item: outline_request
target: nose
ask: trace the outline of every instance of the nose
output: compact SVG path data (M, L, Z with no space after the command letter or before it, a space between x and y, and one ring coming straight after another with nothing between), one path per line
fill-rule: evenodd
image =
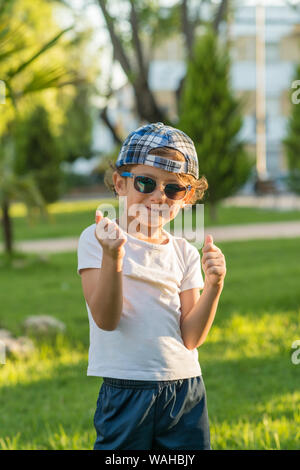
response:
M160 185L157 184L155 190L151 193L150 202L151 203L156 204L160 204L165 203L167 198L166 197L164 190L164 186L162 184Z

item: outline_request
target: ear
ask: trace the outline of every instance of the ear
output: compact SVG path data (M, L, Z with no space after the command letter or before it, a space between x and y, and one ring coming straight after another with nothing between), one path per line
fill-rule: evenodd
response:
M186 195L183 199L183 203L182 207L186 204L188 204L195 192L195 188L191 188L191 189Z
M126 183L127 183L126 179L119 175L119 173L115 171L112 176L113 184L114 184L115 190L119 196L125 195L124 192L126 187Z

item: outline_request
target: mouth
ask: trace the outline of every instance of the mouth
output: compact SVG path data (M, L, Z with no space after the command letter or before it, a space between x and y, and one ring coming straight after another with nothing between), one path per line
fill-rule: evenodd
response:
M149 208L151 207L145 206L148 210L149 211L153 213L156 213L161 214L162 212L162 210L153 209Z

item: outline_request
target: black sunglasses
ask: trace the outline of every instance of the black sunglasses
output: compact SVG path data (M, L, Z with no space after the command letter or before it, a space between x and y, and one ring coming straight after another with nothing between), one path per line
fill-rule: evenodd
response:
M141 193L150 193L154 191L156 187L156 181L150 177L146 176L135 175L135 174L128 172L124 172L120 175L134 178L134 186L137 191ZM168 198L174 200L179 200L185 197L186 193L191 190L191 185L186 186L181 186L175 183L170 183L165 185L164 190L165 193Z

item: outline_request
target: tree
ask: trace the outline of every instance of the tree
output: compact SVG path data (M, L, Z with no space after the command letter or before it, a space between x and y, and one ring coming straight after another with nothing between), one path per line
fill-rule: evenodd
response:
M11 218L9 212L11 201L18 199L23 201L27 208L29 218L33 217L33 213L38 207L41 212L45 214L45 203L37 187L36 183L32 174L28 172L23 175L17 175L15 171L15 160L16 154L13 140L6 136L1 138L0 169L0 200L2 215L2 221L5 253L11 256L13 251L13 234Z
M80 31L77 26L61 29L56 22L58 8L66 3L62 0L0 0L0 78L5 85L6 93L6 102L1 106L0 135L0 166L2 170L0 181L0 200L5 247L6 252L11 254L13 237L12 220L9 215L10 203L16 199L21 200L27 205L27 213L30 218L33 213L47 215L46 203L58 197L61 171L57 162L62 159L72 161L84 153L87 157L91 156L91 128L90 97L91 85L99 74L99 68L95 59L96 54L87 50L91 30ZM29 122L34 122L34 126L28 128Z
M189 58L192 52L196 29L199 24L207 24L199 17L199 8L192 20L189 11L189 0L182 0L171 8L164 8L160 6L158 0L129 0L126 4L127 10L124 18L120 13L120 2L118 6L118 18L111 13L106 0L97 0L104 17L110 37L113 50L114 59L118 61L132 86L135 97L137 113L141 120L148 122L162 121L167 124L172 124L166 115L160 108L150 87L148 74L149 70L149 53L145 46L151 37L150 48L156 47L161 41L174 32L180 33L180 28L185 38L187 54ZM220 23L226 14L228 0L221 0L217 6L212 20L213 28L217 35ZM105 107L102 113L108 126L111 130L113 126L110 122L109 124ZM130 28L123 32L120 23L128 21ZM117 144L121 140L116 131L112 132ZM111 90L108 90L107 98L111 95ZM109 2L109 6L112 7L113 2Z
M94 154L91 148L92 144L92 138L93 118L94 110L91 104L91 96L92 88L90 84L86 82L79 85L76 89L75 95L71 101L68 98L68 103L66 107L65 118L63 123L59 132L60 134L58 141L63 160L71 163L81 156L88 158L94 155Z
M9 210L11 202L19 197L27 206L29 215L35 206L45 213L45 202L30 171L22 175L18 175L15 171L17 158L16 151L16 146L13 138L15 121L20 112L20 105L27 96L38 93L51 88L60 87L71 80L64 67L42 62L43 57L49 53L62 37L70 28L61 30L47 39L40 44L35 37L36 31L32 31L29 26L24 24L24 11L21 7L31 6L29 0L0 0L0 76L5 84L6 94L6 102L1 105L0 138L0 199L5 250L7 254L12 255L13 230Z
M299 91L299 83L296 91L294 88L291 93L291 102L293 103L291 109L291 113L288 122L287 131L287 135L283 142L286 150L289 172L288 185L290 189L296 193L300 194L300 114ZM295 80L299 80L300 74L300 64L296 69Z
M53 134L50 127L48 113L44 107L39 104L26 119L16 123L14 137L17 158L15 170L17 175L21 176L25 174L29 171L32 175L43 198L47 203L51 203L55 201L60 197L63 174L60 168L60 165L63 159L63 155L57 138Z
M242 119L240 111L241 104L234 96L229 83L229 74L230 66L228 54L224 47L221 47L216 36L212 31L208 31L204 36L197 39L193 53L193 59L189 63L180 105L179 122L177 126L188 134L194 141L198 156L200 174L204 174L209 183L208 200L212 219L216 219L216 208L219 201L235 193L247 180L250 174L253 163L249 159L240 140L238 135L242 125Z

